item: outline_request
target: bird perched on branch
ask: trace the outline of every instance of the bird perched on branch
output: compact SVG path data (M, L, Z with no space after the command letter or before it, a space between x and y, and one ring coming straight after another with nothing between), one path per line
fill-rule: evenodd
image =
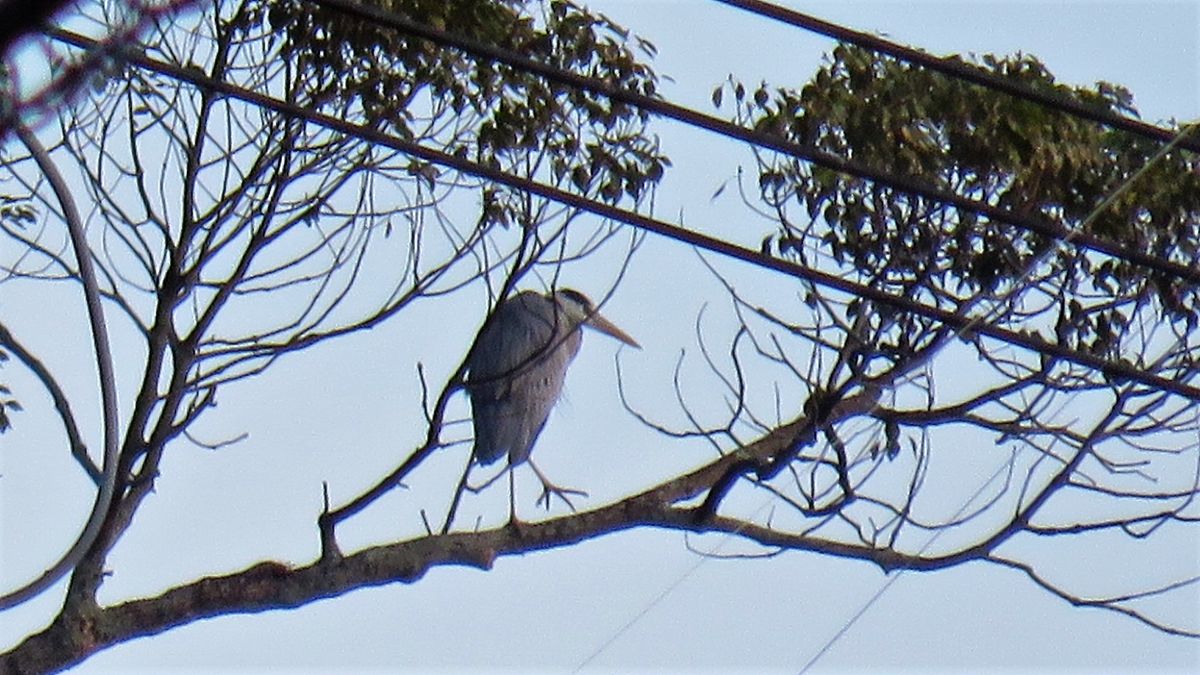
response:
M524 291L501 302L490 321L479 336L469 357L466 387L472 406L475 438L473 454L474 462L483 465L491 464L502 457L507 457L509 469L527 461L543 484L543 498L548 508L552 493L571 505L565 494L585 494L578 491L562 489L550 483L529 459L531 450L561 392L568 367L580 348L584 325L640 349L634 339L598 313L590 300L578 291L562 289L544 295L533 291Z

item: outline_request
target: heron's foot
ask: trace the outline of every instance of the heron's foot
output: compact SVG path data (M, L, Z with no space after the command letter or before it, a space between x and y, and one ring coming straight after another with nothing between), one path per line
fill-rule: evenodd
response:
M588 493L584 491L560 487L550 482L536 465L529 459L528 464L535 473L544 488L536 503L538 505L544 504L547 511L551 508L552 497L557 497L570 508L573 513L577 511L569 496L574 496L587 497Z
M580 490L559 487L543 480L543 490L536 503L538 505L543 505L548 512L551 507L551 502L553 497L557 497L573 512L577 511L570 498L571 496L588 497L588 493L584 491Z

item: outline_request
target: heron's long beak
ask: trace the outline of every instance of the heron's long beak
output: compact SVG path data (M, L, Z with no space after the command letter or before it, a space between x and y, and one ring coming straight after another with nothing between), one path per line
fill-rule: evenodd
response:
M598 313L594 313L586 320L586 325L591 327L637 349L641 349L640 344L630 336L611 322Z

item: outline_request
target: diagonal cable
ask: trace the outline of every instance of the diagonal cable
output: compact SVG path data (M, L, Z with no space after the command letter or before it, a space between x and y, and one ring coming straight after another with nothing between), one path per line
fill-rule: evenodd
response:
M1200 269L1160 258L1091 234L1074 230L1048 220L1019 214L987 203L967 198L952 191L932 186L912 177L886 172L770 134L746 128L734 123L652 96L614 86L607 81L579 74L529 58L510 50L461 36L414 21L393 12L347 0L307 0L313 4L336 10L425 39L444 47L450 47L483 59L501 63L569 87L588 91L685 124L800 159L831 170L887 186L905 193L945 204L1002 223L1055 239L1061 240L1070 235L1079 246L1138 264L1193 283L1200 283Z
M882 597L909 568L901 565L867 600L817 651L799 671L800 675L808 672ZM1092 221L1125 192L1156 163L1164 158L1168 153L1183 141L1194 126L1188 123L1173 138L1141 167L1102 200L1083 221L1083 226ZM1005 469L1016 458L1014 457L1001 464L996 470L962 505L950 518L951 523L963 515L970 506ZM1015 288L998 301L991 310L973 320L987 320L989 316L1003 312L1015 295ZM1022 275L1022 279L1028 279L1034 268L1048 256L1052 249L1047 249L1027 265ZM919 549L917 555L921 556L937 541L946 530L940 528ZM1053 420L1072 402L1069 396L1048 419ZM1174 340L1177 347L1182 339L1181 335ZM1062 471L1071 470L1070 463ZM1080 448L1080 456L1084 455L1084 449ZM1034 503L1029 508L1037 508ZM880 406L876 401L875 408Z
M655 607L660 604L710 559L702 556L698 561L648 602L643 608L623 624L580 663L572 672L580 672L608 649ZM825 642L799 670L801 675L808 672L883 596L910 568L901 565ZM1194 125L1188 124L1137 171L1105 197L1084 219L1084 224L1092 221L1127 190L1157 162L1183 141ZM990 320L1005 310L1017 295L1019 288L1015 286L1002 297L994 298L995 302L989 310L971 319L968 325L956 331L956 337L960 337L973 326L981 322ZM967 499L947 521L952 522L958 520L974 502L1015 459L1015 455L999 466ZM775 499L773 495L767 498L752 514L744 519L739 527L726 532L714 553L739 534ZM1034 270L1054 249L1048 249L1027 263L1021 278L1027 280ZM938 530L918 549L916 556L922 556L941 536L946 530ZM892 390L914 378L911 366L902 376L888 385ZM1057 417L1071 402L1068 397L1049 418ZM882 406L878 397L864 414L869 415ZM987 300L986 294L982 294L966 303L971 306L978 300ZM922 362L931 359L940 348L923 355ZM1059 243L1061 247L1070 244L1068 240ZM1181 338L1177 338L1174 344L1178 345Z
M714 0L722 4L759 16L848 43L941 73L947 76L1008 94L1056 110L1150 139L1165 142L1176 140L1176 131L1160 127L1087 104L1052 90L1036 89L1019 81L998 76L955 58L938 57L924 51L899 44L800 12L761 0ZM1200 153L1200 139L1184 139L1176 143L1181 147Z
M1200 388L1159 375L1145 372L1129 363L1113 361L1079 350L1068 348L1033 334L980 324L956 312L927 305L800 264L777 258L649 216L612 205L387 134L381 131L325 114L212 78L195 70L153 59L142 54L130 53L126 57L131 64L204 89L369 142L381 145L429 162L547 199L734 259L926 317L963 331L964 336L981 335L1049 356L1053 356L1115 377L1136 381L1155 388L1170 391L1192 400L1200 400ZM52 33L55 38L86 48L92 47L93 39L56 28ZM1078 238L1086 236L1068 231L1062 236ZM1188 270L1190 276L1200 276L1200 270Z

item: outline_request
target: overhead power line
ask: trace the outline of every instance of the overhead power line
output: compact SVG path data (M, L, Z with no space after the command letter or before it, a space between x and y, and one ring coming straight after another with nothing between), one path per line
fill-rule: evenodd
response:
M582 75L534 60L512 51L453 34L372 6L357 4L348 0L307 0L312 3L359 17L367 21L412 34L442 46L454 48L479 58L499 62L567 86L592 92L646 111L725 136L801 159L834 171L871 181L905 193L949 205L1005 224L1127 261L1193 283L1200 284L1200 269L1166 260L1082 231L1076 231L1047 220L1019 214L930 185L913 178L879 170L769 134L757 131L657 98L614 86L603 80Z
M836 24L761 0L714 0L722 4L870 50L962 80L992 89L1085 119L1161 142L1171 142L1178 132L1114 113L1071 98L1058 92L1035 89L1021 82L996 75L959 60L940 57ZM1176 145L1200 153L1200 139L1185 138Z
M984 336L1047 356L1051 356L1104 373L1111 377L1130 380L1200 402L1200 388L1162 376L1145 372L1131 364L1111 361L1091 354L1046 341L1039 336L984 324L976 325L975 319L850 281L812 268L776 258L648 216L614 206L396 137L368 127L350 122L212 78L199 71L149 58L143 54L129 53L126 58L132 65L235 99L371 143L381 145L423 160L673 239L708 251L929 318L961 331L962 337ZM95 40L57 28L50 32L54 37L82 48L93 48Z

